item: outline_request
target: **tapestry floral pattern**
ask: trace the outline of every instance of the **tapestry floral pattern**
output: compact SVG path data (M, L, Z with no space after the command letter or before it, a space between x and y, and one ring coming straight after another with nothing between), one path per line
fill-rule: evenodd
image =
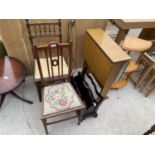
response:
M71 83L66 82L61 84L51 85L50 87L46 87L46 89L44 95L45 104L44 109L44 114L49 114L49 113L61 111L69 108L73 108L81 105L81 104L75 92L70 84Z

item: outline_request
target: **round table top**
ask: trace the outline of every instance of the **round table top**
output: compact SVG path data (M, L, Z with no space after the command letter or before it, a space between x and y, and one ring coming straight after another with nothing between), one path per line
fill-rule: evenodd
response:
M26 76L26 69L23 63L22 63L18 60L15 58L6 56L4 57L0 57L0 94L8 93L9 92L13 90L17 87L22 83Z

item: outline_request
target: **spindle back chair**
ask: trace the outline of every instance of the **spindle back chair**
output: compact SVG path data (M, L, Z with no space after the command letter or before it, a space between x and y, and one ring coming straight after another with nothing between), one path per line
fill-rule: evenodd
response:
M39 70L36 59L36 55L34 53L34 46L39 45L44 45L48 44L53 41L54 42L62 42L61 24L61 20L59 19L55 22L33 22L27 19L26 20L26 26L28 31L30 43L31 44L32 52L34 60L34 79L37 89L40 102L41 100L41 92L42 88L41 81L39 74ZM48 68L45 68L43 72L43 75L47 76L48 74ZM47 59L43 58L41 60L43 64L47 61L45 60Z

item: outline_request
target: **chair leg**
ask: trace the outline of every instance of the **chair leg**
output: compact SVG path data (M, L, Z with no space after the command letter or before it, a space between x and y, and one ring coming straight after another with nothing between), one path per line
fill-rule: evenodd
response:
M79 126L81 122L83 117L84 111L84 109L82 109L80 110L79 111L78 124Z
M139 64L143 56L146 51L143 51L140 55L136 61L136 64Z
M41 91L42 93L41 88L42 90L40 83L41 82L35 82L35 83L37 90L40 103L42 100L42 94Z
M0 109L4 101L6 94L1 94L0 101Z
M131 72L127 74L126 79L127 80L128 80L133 72Z
M119 45L120 44L123 39L124 41L124 39L127 34L129 30L127 29L119 29L119 33L118 31L117 35L115 39L115 42Z
M144 96L147 97L155 90L155 87L154 87Z
M155 130L155 123L150 129L143 134L144 135L148 135L154 132Z
M155 78L155 76L153 76L146 84L145 86L141 88L140 92L141 92L151 84Z
M151 66L147 68L146 67L145 72L144 71L140 78L136 86L136 88L140 87L143 81L147 76L151 70L152 68L152 66Z
M45 132L48 136L48 131L46 121L46 119L42 119L42 121L45 131Z

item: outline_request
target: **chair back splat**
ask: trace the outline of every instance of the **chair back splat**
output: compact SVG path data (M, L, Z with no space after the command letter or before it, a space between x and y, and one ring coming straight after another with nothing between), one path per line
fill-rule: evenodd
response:
M28 31L30 43L32 48L33 55L34 57L34 53L33 48L36 44L35 40L36 42L37 38L39 41L42 41L42 39L46 39L50 38L50 40L54 40L58 39L58 42L62 42L61 24L61 20L59 19L58 18L57 22L38 22L34 23L30 22L31 21L27 19L25 20L26 22L26 26Z
M34 46L34 52L36 59L40 77L41 81L42 84L46 84L48 82L65 81L70 81L71 71L71 54L72 47L71 43L50 43L52 44L41 46ZM43 62L42 59L47 60ZM48 75L43 75L46 73ZM47 70L45 73L45 69Z

